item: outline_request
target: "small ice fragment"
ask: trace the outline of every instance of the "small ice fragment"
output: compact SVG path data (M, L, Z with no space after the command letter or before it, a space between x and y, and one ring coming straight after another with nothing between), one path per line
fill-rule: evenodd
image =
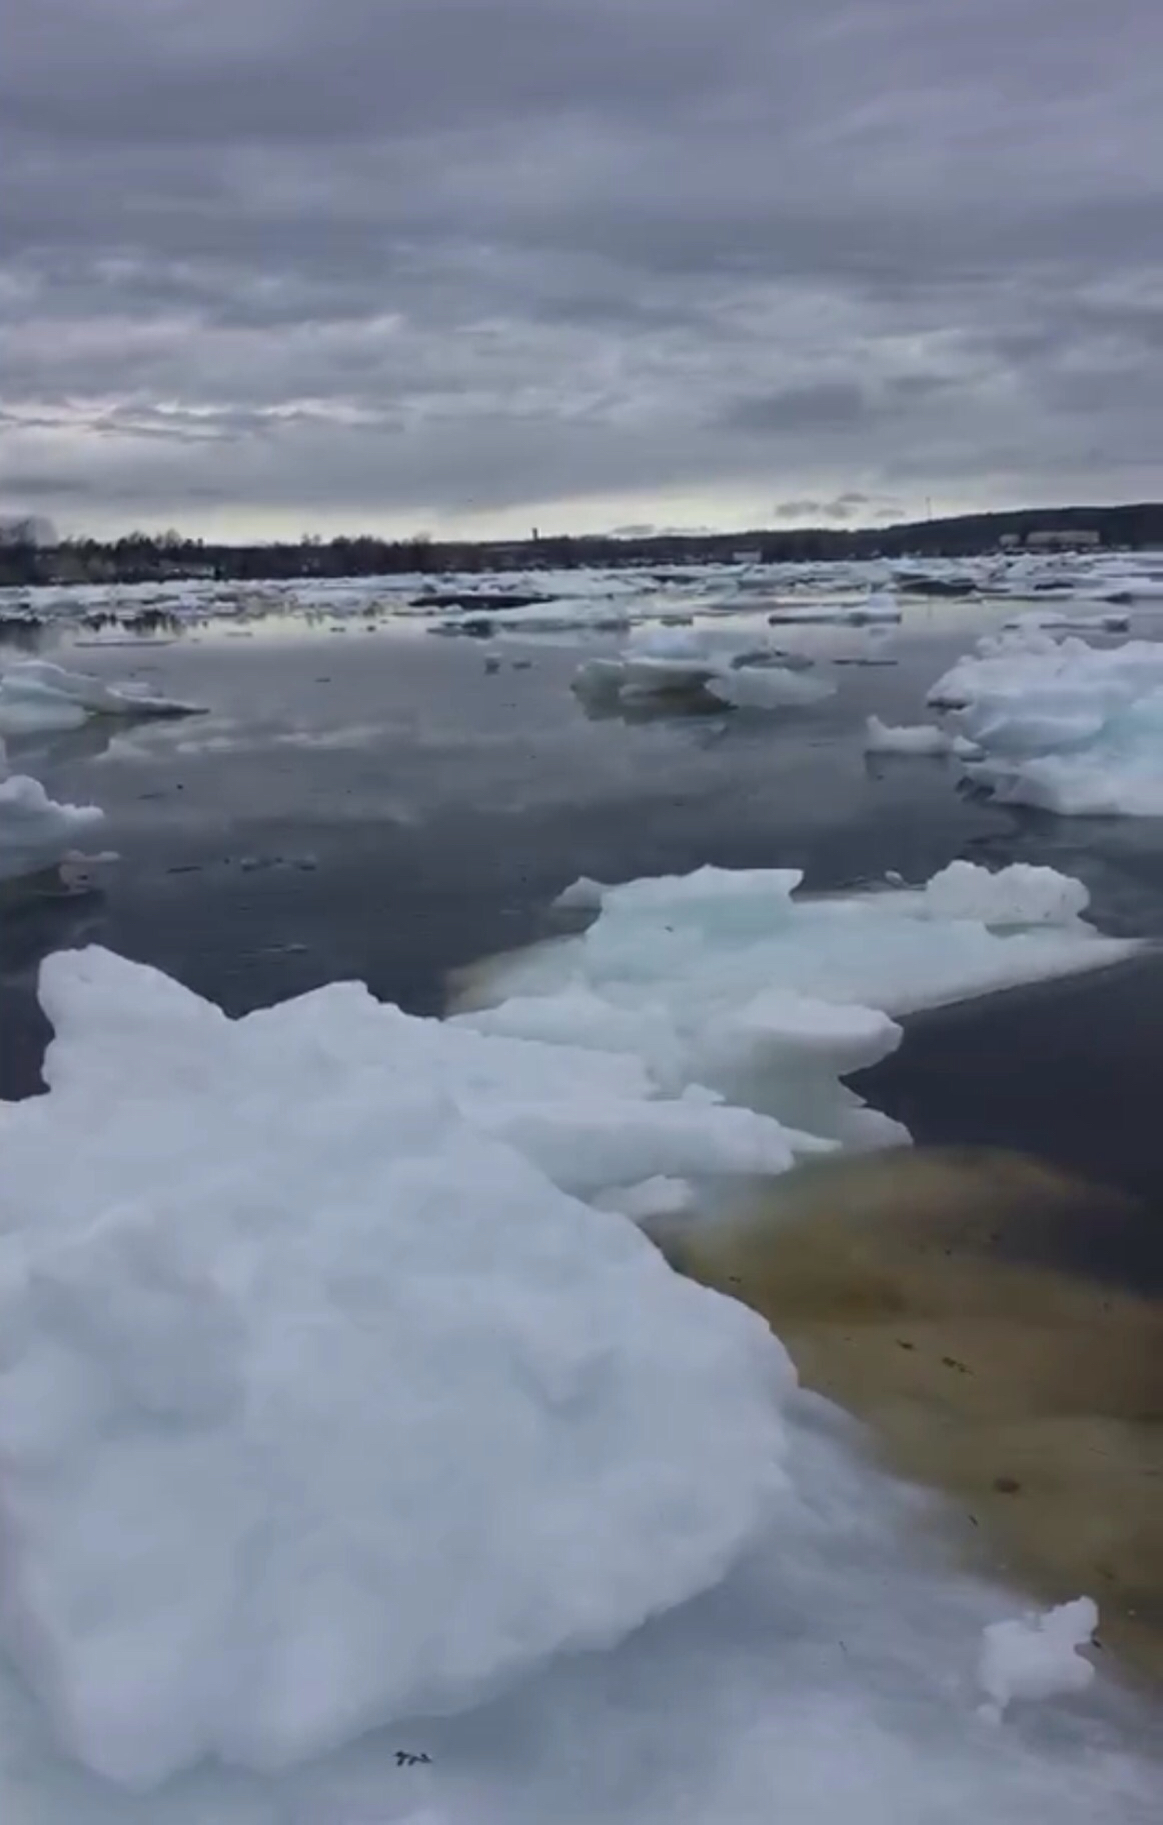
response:
M708 679L706 688L711 695L726 704L739 708L769 709L812 704L833 695L836 687L827 681L784 666L751 664L732 668Z
M1092 1599L1084 1596L1045 1612L1037 1612L985 1626L978 1666L978 1681L987 1699L981 1714L994 1721L999 1721L1014 1700L1034 1702L1084 1691L1094 1679L1095 1668L1078 1652L1090 1642L1098 1625L1098 1609Z
M598 1195L593 1201L598 1207L621 1214L636 1222L646 1222L653 1218L680 1214L689 1208L692 1196L691 1186L684 1180L658 1175L634 1185L619 1187Z
M559 894L554 902L556 908L563 910L599 911L601 906L603 897L608 890L607 885L591 878L583 876L576 880Z
M953 738L944 730L934 725L898 726L888 725L874 714L868 717L866 725L865 750L870 753L888 753L916 756L944 756L954 751Z

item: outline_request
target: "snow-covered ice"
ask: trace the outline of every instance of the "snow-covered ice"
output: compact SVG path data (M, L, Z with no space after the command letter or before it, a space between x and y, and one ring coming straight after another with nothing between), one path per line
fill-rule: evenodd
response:
M198 707L160 696L141 683L129 682L112 686L86 674L71 672L49 661L24 660L7 665L0 673L0 736L69 729L82 726L91 716L129 717L190 715L198 713Z
M1117 609L1100 612L1081 612L1050 606L1025 611L1006 623L1007 629L1092 633L1126 632L1130 624L1130 616L1125 610Z
M738 666L711 677L707 682L708 693L722 702L736 708L772 709L816 703L834 694L836 685L805 670L767 663Z
M1044 1612L990 1624L984 1630L978 1670L979 1683L988 1700L987 1714L999 1719L1013 1701L1038 1701L1085 1691L1095 1677L1094 1665L1078 1651L1090 1643L1100 1621L1095 1603L1088 1597L1082 1597Z
M951 754L975 754L979 751L969 742L934 724L903 726L886 724L873 713L866 720L865 750L870 753L918 756L945 756Z
M192 623L210 615L246 621L288 612L342 619L365 615L424 619L444 615L451 600L475 613L509 615L502 602L515 594L533 598L523 631L548 632L647 621L670 609L731 615L769 605L779 618L865 623L899 620L898 589L911 596L990 597L1076 612L1142 606L1149 610L1163 598L1163 554L1021 551L954 560L841 560L825 562L700 562L542 569L536 564L508 570L393 573L389 575L235 581L192 578L140 585L96 584L0 591L0 611L39 621L66 622L97 613L132 623L144 613ZM517 630L524 610L517 608L512 625Z
M616 598L609 599L596 595L584 595L571 598L557 598L547 602L493 610L484 602L477 611L485 613L495 629L526 634L548 633L590 629L601 631L622 629L630 625L633 618L629 602ZM455 620L444 624L455 628Z
M893 897L897 908L909 908L915 916L945 921L975 921L994 931L1048 927L1063 931L1078 930L1089 904L1089 893L1083 883L1050 867L1017 862L995 872L959 858L933 876L923 888L911 894L904 888Z
M1078 592L1082 599L1135 603L1163 600L1163 578L1133 570L1122 572L1112 567L1082 584Z
M23 774L9 774L4 743L0 739L0 880L16 878L53 867L70 855L78 843L102 823L105 814L96 806L77 806L52 800L40 782Z
M1074 636L1056 640L1047 632L1027 628L980 640L977 654L963 658L930 689L929 703L953 710L960 732L983 751L981 760L968 767L969 776L1005 802L1025 803L1064 814L1163 816L1163 643L1135 640L1098 648Z
M1083 919L1086 889L1052 870L1015 865L996 873L959 861L924 887L822 898L800 897L797 870L732 871L706 867L688 876L640 880L609 888L588 880L563 897L566 905L601 908L588 930L493 965L484 998L491 1004L455 1017L490 1035L534 1038L642 1060L656 1082L677 1094L705 1085L732 1095L763 1085L764 1105L793 1131L856 1145L900 1139L900 1127L865 1106L839 1079L891 1053L901 1038L894 1016L992 989L1100 965L1128 954L1128 945L1100 937ZM674 1166L680 1177L698 1168Z
M866 595L855 601L832 601L822 598L808 605L782 604L768 617L773 623L818 622L832 622L844 625L892 624L901 621L902 613L897 596L890 590L870 589Z
M1145 1717L1108 1677L1048 1734L1020 1705L996 1732L976 1717L982 1687L999 1704L1030 1690L1010 1643L993 1678L977 1662L984 1631L1014 1598L955 1571L917 1525L934 1507L871 1469L854 1426L797 1387L785 1351L754 1314L676 1277L631 1220L682 1212L692 1183L721 1170L773 1169L845 1116L837 1074L892 1049L900 1008L1124 955L1083 923L1084 892L1050 870L986 872L963 863L920 888L807 900L793 871L719 872L578 891L599 913L587 932L498 967L495 1008L444 1023L412 1018L345 983L234 1021L159 973L92 949L48 959L40 993L55 1030L44 1096L0 1108L0 1638L0 1814L7 1825L461 1825L836 1825L1141 1822L1161 1789ZM736 1080L747 1063L768 1086L772 1115L718 1101L706 1082Z
M834 693L832 683L811 676L805 663L780 653L750 627L726 625L683 628L645 626L634 629L620 655L583 661L575 674L574 689L583 696L660 697L704 692L731 707L780 708L814 703Z
M45 1069L51 1095L4 1108L0 1312L0 1519L6 1544L0 1623L4 1646L50 1714L62 1745L93 1771L135 1787L152 1784L209 1756L266 1770L292 1764L382 1724L469 1707L559 1651L610 1646L657 1612L714 1583L784 1500L780 1404L795 1380L785 1355L755 1315L677 1278L631 1223L574 1201L470 1111L474 1090L511 1091L519 1052L532 1080L537 1053L384 1010L361 989L342 984L236 1023L160 974L94 950L54 955L43 967L41 997L57 1032Z

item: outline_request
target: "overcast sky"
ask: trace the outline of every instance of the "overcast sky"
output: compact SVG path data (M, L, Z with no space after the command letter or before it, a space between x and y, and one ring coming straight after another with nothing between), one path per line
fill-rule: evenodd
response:
M69 531L168 525L229 536L351 529L496 534L656 525L842 523L985 505L1159 498L1163 449L1163 0L5 0L0 61L0 394L0 511L46 513Z

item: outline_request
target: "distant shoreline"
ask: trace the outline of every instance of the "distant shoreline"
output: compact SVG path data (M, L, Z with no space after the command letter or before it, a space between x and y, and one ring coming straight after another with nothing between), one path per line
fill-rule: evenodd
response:
M707 532L645 529L624 535L535 536L521 540L472 541L418 536L390 539L371 533L345 537L238 543L190 538L178 532L148 533L133 531L110 541L80 536L59 541L47 525L0 515L0 587L30 587L81 582L136 583L188 579L255 581L285 578L332 578L411 573L438 575L454 572L721 563L732 565L973 557L993 552L1003 556L1022 551L1031 534L1086 551L1163 549L1163 501L1111 505L1013 509L874 525L832 524Z

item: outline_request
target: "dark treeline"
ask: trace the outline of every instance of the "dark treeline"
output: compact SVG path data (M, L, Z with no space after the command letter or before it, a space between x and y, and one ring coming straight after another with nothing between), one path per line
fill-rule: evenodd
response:
M878 556L972 556L1024 540L1031 532L1079 533L1081 542L1116 548L1163 547L1163 503L1108 507L1076 507L977 514L873 528L770 529L722 534L550 537L514 542L437 541L425 538L391 541L369 535L280 543L222 544L187 538L175 532L156 535L135 532L112 541L73 539L48 546L12 533L0 547L0 585L21 586L75 582L145 583L185 577L237 581L358 577L394 574L622 565L696 564L735 561L744 555L761 562L838 560Z

